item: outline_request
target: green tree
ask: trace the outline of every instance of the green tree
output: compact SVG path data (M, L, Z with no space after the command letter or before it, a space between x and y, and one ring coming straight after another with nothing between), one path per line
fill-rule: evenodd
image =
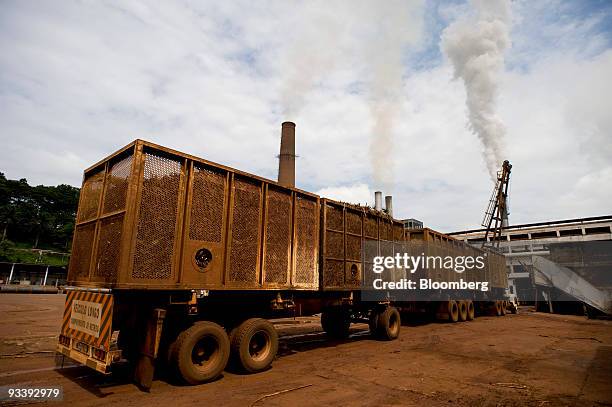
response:
M79 189L68 185L48 186L39 185L35 187L29 186L26 179L14 180L7 180L4 174L0 173L0 211L1 241L10 238L17 243L27 243L34 248L42 246L65 250L70 247L70 243L74 229L74 221L78 203Z

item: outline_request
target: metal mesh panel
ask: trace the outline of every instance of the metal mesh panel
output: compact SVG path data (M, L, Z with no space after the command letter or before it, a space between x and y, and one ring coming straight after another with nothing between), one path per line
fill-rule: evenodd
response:
M129 156L117 162L111 166L107 174L103 208L103 213L108 213L124 209L126 204L126 199L130 174L133 160L133 156L129 154Z
M461 243L459 247L460 251L462 252L461 255L466 255L475 258L478 256L478 253L471 247L463 243ZM463 277L465 281L478 281L478 276L479 272L472 270L467 270L463 273Z
M326 234L326 247L325 256L338 259L344 259L344 234L339 232L330 231L328 230Z
M382 221L380 224L381 228L380 229L380 239L383 240L387 240L392 241L393 239L393 234L392 225L390 222L386 221Z
M98 207L103 185L104 177L104 171L101 171L89 177L84 182L81 191L81 195L78 214L78 222L82 222L96 217L97 215Z
M259 246L258 241L260 214L260 186L238 179L234 181L234 196L231 249L230 258L230 280L237 282L246 282L257 283L257 262Z
M362 218L361 214L350 211L346 211L347 233L352 233L360 235L362 234Z
M447 278L445 271L441 268L436 259L442 255L443 255L440 245L439 241L436 240L426 243L427 252L427 268L429 276L435 276L436 279L441 280L446 280Z
M298 196L296 200L296 219L295 223L296 231L296 270L294 282L300 284L317 284L316 251L318 245L317 226L319 219L316 202Z
M324 277L324 285L328 287L338 286L342 286L344 283L344 262L340 260L326 260L325 264Z
M405 254L411 253L409 251L408 245L406 241L402 241L394 244L394 252L397 256L398 252L402 256ZM397 268L395 274L395 279L396 281L402 278L410 278L410 272L405 268Z
M89 271L90 261L95 231L95 222L82 226L78 226L75 228L73 250L71 255L69 271L70 276L69 280L86 279L89 275Z
M326 227L329 229L335 229L333 230L343 231L343 213L342 209L331 205L326 205L326 212L327 217L326 221L327 223Z
M363 282L363 286L366 287L372 287L373 285L373 281L377 278L379 278L377 273L374 273L373 268L373 264L371 263L365 263L364 265Z
M211 242L221 242L224 210L225 184L225 174L194 166L192 204L189 236L191 240L197 240Z
M361 237L357 236L350 235L346 234L346 259L349 260L357 261L357 262L361 261L362 248L361 247Z
M505 258L501 255L489 252L487 256L488 261L484 262L489 264L488 265L490 283L492 287L498 287L507 288L507 277L506 279L507 271Z
M393 250L393 243L391 242L385 241L381 241L380 244L380 254L381 256L390 257L394 255Z
M172 264L180 185L181 163L176 160L147 153L145 157L144 175L137 229L137 238L132 277L146 279L169 279L172 274Z
M93 275L96 277L101 278L108 282L116 282L118 273L121 243L121 235L124 215L119 215L107 218L100 221L100 228L97 252Z
M393 229L394 241L402 241L404 240L403 235L403 225L393 224Z
M366 216L365 221L364 228L364 232L365 236L376 239L378 239L378 230L376 218L370 216Z
M380 241L380 256L390 257L394 256L393 249L393 243L386 241ZM386 266L380 277L387 281L392 281L392 277L395 270L395 267L388 268Z
M411 240L406 243L407 250L411 256L417 256L426 255L427 253L426 243L421 240ZM428 277L427 269L422 266L420 266L416 272L412 274L412 278L416 279L419 278L424 278Z
M265 259L265 281L271 283L287 283L288 275L289 253L291 242L290 236L291 230L291 195L270 189L267 194L267 209L266 232Z
M374 261L374 257L378 256L378 240L369 239L365 239L364 244L364 261L367 262L372 262Z

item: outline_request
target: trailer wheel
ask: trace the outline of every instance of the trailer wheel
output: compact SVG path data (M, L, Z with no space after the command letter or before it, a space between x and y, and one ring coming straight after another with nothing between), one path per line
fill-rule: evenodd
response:
M449 301L448 302L448 307L449 321L454 323L459 321L459 308L457 302L453 300Z
M249 373L253 373L265 370L271 365L277 353L279 344L277 331L269 321L259 318L252 318L243 322L237 327L233 329L230 335L231 350L233 360L245 371Z
M373 336L377 336L378 324L378 318L379 314L376 310L372 310L369 317L369 321L368 323L370 334Z
M401 317L399 311L395 307L387 306L383 311L378 314L377 321L377 336L381 339L388 340L392 340L396 339L399 335L401 327Z
M321 318L321 325L326 334L333 338L342 339L349 337L350 319L348 313L341 307L336 306L325 309L322 313Z
M475 318L475 309L473 301L469 300L468 302L467 300L467 320L470 321L474 320Z
M183 380L189 384L199 384L216 379L226 367L229 357L230 343L226 331L218 324L208 321L203 321L195 324L179 334L176 340L171 346L171 360Z
M497 300L496 300L494 305L495 315L498 316L502 316L502 308L501 301Z
M461 301L457 301L458 311L458 320L462 322L467 321L467 302L462 300Z
M515 303L510 303L509 306L510 312L513 314L517 314L518 310L518 309Z

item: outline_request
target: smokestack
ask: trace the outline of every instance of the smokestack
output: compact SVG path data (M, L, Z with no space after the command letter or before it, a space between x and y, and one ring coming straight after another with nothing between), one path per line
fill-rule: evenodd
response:
M278 184L288 187L295 187L295 128L296 126L294 122L282 122L281 133L281 141L279 159Z
M375 194L375 210L380 211L382 211L382 192L380 191L376 191Z
M385 208L388 215L392 217L393 215L392 196L388 195L390 196L385 196Z

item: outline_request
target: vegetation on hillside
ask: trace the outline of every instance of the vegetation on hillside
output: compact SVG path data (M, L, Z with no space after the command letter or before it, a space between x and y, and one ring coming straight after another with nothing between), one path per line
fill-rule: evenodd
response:
M58 265L63 265L67 263L67 257L64 253L69 252L74 228L74 222L78 203L79 189L68 185L48 186L30 186L26 179L14 180L6 179L4 174L0 172L0 261L39 263Z

